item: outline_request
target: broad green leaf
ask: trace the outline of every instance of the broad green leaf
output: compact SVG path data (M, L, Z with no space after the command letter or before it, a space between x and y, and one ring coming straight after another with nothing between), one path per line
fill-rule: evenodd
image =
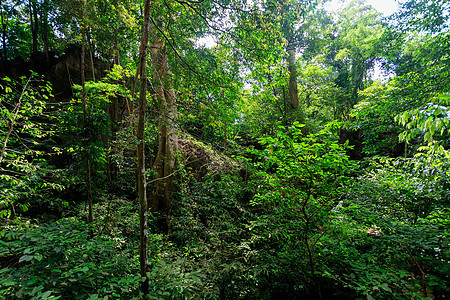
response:
M22 255L24 256L20 257L19 262L28 261L30 261L35 257L31 255Z

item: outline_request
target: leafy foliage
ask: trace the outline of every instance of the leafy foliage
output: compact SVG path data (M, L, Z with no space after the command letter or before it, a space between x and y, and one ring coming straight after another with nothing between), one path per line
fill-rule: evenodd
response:
M399 135L399 139L405 141L410 141L417 135L423 135L424 142L427 142L429 146L435 142L435 135L440 136L441 143L448 145L448 128L450 121L450 116L448 107L439 104L443 102L442 100L449 97L443 96L437 98L437 103L430 102L425 107L409 110L397 115L395 119L408 129Z
M135 168L136 99L142 73L136 72L139 30L143 22L140 1L94 0L10 0L0 2L0 71L3 78L0 83L0 299L332 299L442 299L449 294L449 240L450 197L449 142L449 62L448 1L403 0L399 11L387 20L363 1L352 1L339 12L328 12L322 1L256 0L152 1L150 17L152 48L162 56L148 58L147 74L163 74L161 82L149 77L148 92L145 125L145 165ZM161 182L144 172L154 164L157 149L169 145L179 149L172 169L163 175L165 184L177 187L167 192L167 211L137 215L136 180L141 174L150 179L145 191L150 195ZM77 83L81 77L78 58L61 54L68 44L80 44L82 24L86 24L86 75L93 79L86 83L87 99L85 116ZM348 160L349 145L337 143L336 129L343 124L346 129L357 129L366 159L357 162ZM52 94L50 86L26 68L47 71L47 79L55 69L71 85L66 88L75 92L71 100ZM83 160L88 161L94 193L94 221L88 225L82 221L86 216ZM139 270L140 221L148 227L148 269ZM97 65L112 66L105 77L99 79ZM149 292L144 296L139 287L148 278ZM374 81L373 71L382 68L382 81ZM164 111L164 104L163 97L169 96L173 105ZM293 105L294 96L298 96L300 104ZM82 7L88 7L82 21Z
M44 203L49 204L54 201L58 202L52 209L56 206L65 206L69 205L53 198L52 194L54 190L61 191L65 186L58 180L59 174L47 162L45 158L48 147L42 147L42 141L47 140L55 133L52 124L52 116L46 109L46 100L52 97L50 86L40 80L36 74L32 74L29 78L22 77L20 83L6 77L0 87L4 92L0 97L0 137L2 141L0 156L0 193L1 205L0 216L5 217L15 217L17 213L26 211L33 202L36 207ZM16 204L20 207L15 208Z
M264 180L263 188L260 188L255 196L254 205L269 207L269 214L263 215L258 218L257 226L263 228L266 234L277 236L281 235L283 239L287 239L285 249L280 250L284 253L286 259L294 259L288 252L293 247L304 254L304 258L299 262L303 271L303 276L312 281L315 288L306 283L300 288L306 290L306 294L312 295L316 294L321 295L321 282L319 274L324 270L320 267L327 258L321 250L323 237L330 231L332 210L339 198L347 181L346 175L350 173L354 165L348 160L343 147L328 139L325 131L318 135L303 136L300 129L303 125L295 123L287 131L279 130L276 137L270 137L262 139L262 143L268 148L260 153L267 167L272 168L272 172L264 172L259 174ZM314 288L317 292L311 292Z
M14 239L8 242L3 241L1 247L1 255L6 265L2 270L2 295L6 297L16 297L20 299L57 299L62 298L85 299L95 299L106 296L118 297L120 295L137 296L136 285L140 278L136 271L128 269L129 262L135 260L131 252L126 251L117 256L117 250L121 248L123 240L119 238L97 237L90 239L89 227L83 222L72 219L63 219L55 223L33 227L24 232L15 232L11 230L9 237Z
M445 262L449 254L447 233L441 231L448 222L447 195L448 187L439 186L441 176L447 177L446 172L440 175L429 177L425 175L434 168L428 168L428 162L432 166L444 158L432 155L426 155L413 159L405 160L401 159L383 161L383 165L376 166L352 186L340 209L342 226L348 230L362 230L366 232L365 240L346 239L344 243L363 254L361 259L354 257L348 260L350 266L343 278L353 288L374 297L393 297L398 298L423 297L433 289L438 294L445 294L449 288L445 285L447 268ZM368 279L380 283L377 288L371 289ZM362 273L369 274L367 278L355 276ZM353 269L353 275L346 273ZM351 253L346 248L345 252Z

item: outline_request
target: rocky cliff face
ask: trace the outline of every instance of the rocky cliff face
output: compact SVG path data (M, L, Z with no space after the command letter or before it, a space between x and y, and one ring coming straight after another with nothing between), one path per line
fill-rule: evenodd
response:
M50 82L53 88L53 93L56 99L65 99L73 96L72 89L72 84L81 84L81 48L75 45L70 45L66 48L64 56L56 57L54 52L50 52L48 57L43 53L32 55L28 61L24 61L21 57L2 62L0 70L0 77L8 76L14 79L18 79L22 76L30 76L30 70L44 76L44 79ZM87 53L85 60L86 64L85 69L85 75L87 80L98 79L103 77L111 65L108 61L102 60Z

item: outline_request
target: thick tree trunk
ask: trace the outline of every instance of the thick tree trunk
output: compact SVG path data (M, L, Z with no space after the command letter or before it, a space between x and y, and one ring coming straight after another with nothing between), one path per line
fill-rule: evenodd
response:
M48 38L48 7L47 0L44 0L42 5L41 26L41 32L43 43L44 51L46 56L47 64L49 61L49 48L48 43L49 45Z
M155 212L170 207L175 187L174 174L176 158L177 142L178 137L176 131L176 115L175 92L170 81L170 74L164 42L157 36L156 27L152 25L151 30L152 41L151 54L154 67L153 78L153 83L155 95L159 106L159 121L158 126L159 130L158 143L158 152L152 169L156 172L159 179L155 181L155 190L151 204L151 210Z
M80 68L81 78L82 94L83 116L84 153L85 155L86 177L87 200L89 212L88 213L88 222L91 223L93 222L93 201L92 196L91 177L91 173L90 158L88 144L88 136L86 136L87 128L87 117L86 104L87 98L85 86L85 68L86 46L86 17L88 0L84 0L84 6L82 16L82 33L81 56L81 63Z
M150 8L150 0L145 0L144 7L144 20L142 32L142 37L140 45L139 65L140 85L138 116L138 121L136 135L138 144L137 145L137 152L138 186L138 191L140 207L139 217L140 221L140 274L145 279L142 283L141 288L144 295L147 295L149 290L149 282L146 274L148 265L148 260L147 247L148 239L147 218L148 208L146 190L146 177L144 143L144 131L146 103L147 80L146 69L147 50L149 38Z
M305 119L303 111L301 111L298 94L297 74L296 61L296 48L295 35L293 26L292 22L289 17L290 4L283 5L281 14L283 18L282 31L287 42L286 51L288 55L287 57L289 76L288 88L289 96L289 101L291 108L297 112L296 114L299 122L305 124ZM306 127L303 127L302 133L306 133Z

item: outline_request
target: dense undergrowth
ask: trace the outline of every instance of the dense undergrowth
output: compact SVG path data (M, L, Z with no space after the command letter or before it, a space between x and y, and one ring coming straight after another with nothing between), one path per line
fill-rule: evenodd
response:
M350 1L337 12L326 11L327 1L215 1L140 1L0 0L2 46L0 70L0 299L370 299L447 299L450 292L450 64L449 1L404 0L394 15L387 19L364 1ZM214 45L201 45L203 39L214 39ZM147 218L145 190L151 203ZM148 269L140 258L148 254Z
M240 160L246 171L207 175L199 180L186 171L179 176L179 192L170 216L171 227L167 235L159 231L156 217L150 215L149 256L150 299L319 299L444 299L448 292L450 248L448 231L450 212L448 208L448 191L442 178L448 173L445 154L432 152L413 159L394 159L380 158L378 162L361 167L348 160L343 147L319 135L304 138L295 126L286 132L279 130L277 137L264 140L265 150L248 153L254 162ZM141 298L138 258L139 235L137 204L116 189L116 193L106 193L97 200L93 225L87 225L84 203L79 203L76 211L62 210L66 217L51 222L22 217L2 225L0 294L6 299L135 299ZM429 169L433 164L435 177L423 176L423 167Z

